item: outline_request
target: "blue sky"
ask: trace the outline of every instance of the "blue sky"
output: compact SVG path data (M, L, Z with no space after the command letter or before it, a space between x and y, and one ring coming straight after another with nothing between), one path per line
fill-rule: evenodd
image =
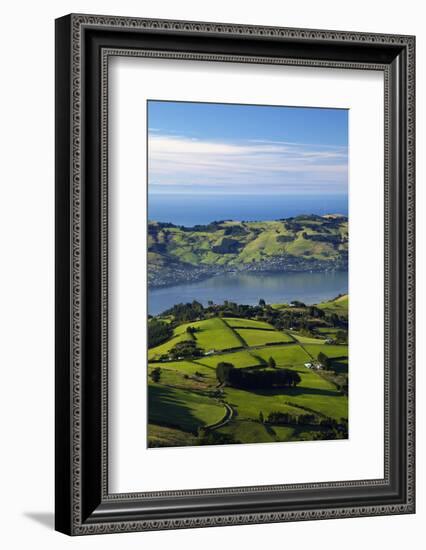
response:
M149 192L157 194L180 194L203 195L215 194L234 195L269 195L326 193L336 195L347 195L348 169L348 110L179 102L148 101L148 152Z

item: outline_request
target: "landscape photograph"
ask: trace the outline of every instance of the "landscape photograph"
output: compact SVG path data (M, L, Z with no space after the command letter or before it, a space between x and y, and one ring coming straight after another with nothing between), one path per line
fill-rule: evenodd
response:
M161 448L191 446L342 440L349 438L349 308L348 279L349 235L348 202L348 110L342 109L149 100L147 104L148 133L147 138L148 207L147 218L148 343L147 358L148 412L147 448Z

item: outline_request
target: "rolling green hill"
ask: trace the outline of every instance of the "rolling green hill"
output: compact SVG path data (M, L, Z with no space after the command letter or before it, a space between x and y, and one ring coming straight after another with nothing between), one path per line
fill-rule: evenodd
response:
M348 219L343 216L329 216L303 215L297 217L273 221L240 222L236 221L220 221L193 227L186 227L154 221L148 222L148 280L150 286L164 286L178 282L195 280L228 270L269 271L294 271L340 269L347 269L348 233Z
M318 307L328 312L347 314L349 305L349 299L348 294L344 294L326 302L321 302L323 303L318 304Z
M195 303L182 309L178 307L170 311L165 318L172 329L165 341L148 349L148 445L152 447L313 440L347 438L348 408L348 349L347 340L347 328L348 294L314 306L277 305L274 309L267 305L248 307L235 304L231 316L224 305L214 305L204 308ZM240 381L247 377L275 374L281 372L297 376L297 383L291 387L268 385L244 386ZM226 367L239 373L239 379L223 379L218 372ZM193 308L198 316L188 323L186 310ZM154 322L160 323L164 317L158 316ZM285 328L287 317L292 328Z

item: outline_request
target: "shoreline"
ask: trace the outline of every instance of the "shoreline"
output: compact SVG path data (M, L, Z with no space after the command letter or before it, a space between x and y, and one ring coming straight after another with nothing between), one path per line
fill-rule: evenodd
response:
M298 269L297 267L284 269L271 269L255 266L244 269L213 269L210 271L203 271L197 274L192 272L190 279L184 275L178 276L175 272L171 276L172 281L159 284L150 284L148 281L148 291L177 287L183 284L191 285L196 283L220 276L232 274L239 275L247 273L264 274L270 275L275 274L298 273L302 274L309 273L323 273L344 272L348 272L348 264L336 267L312 267L309 269Z

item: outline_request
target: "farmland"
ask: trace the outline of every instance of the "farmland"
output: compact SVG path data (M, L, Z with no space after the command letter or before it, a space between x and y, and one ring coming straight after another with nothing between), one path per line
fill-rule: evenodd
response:
M347 439L348 413L348 355L347 334L348 296L340 296L333 300L312 306L293 304L246 306L229 303L204 307L197 303L178 305L149 322L167 323L171 330L166 340L148 350L148 446L153 447L241 443L299 441L317 439Z
M249 328L251 329L240 329L236 330L237 334L245 341L248 346L261 346L269 344L276 344L288 342L292 342L294 340L284 332L278 332L273 330L255 329Z

